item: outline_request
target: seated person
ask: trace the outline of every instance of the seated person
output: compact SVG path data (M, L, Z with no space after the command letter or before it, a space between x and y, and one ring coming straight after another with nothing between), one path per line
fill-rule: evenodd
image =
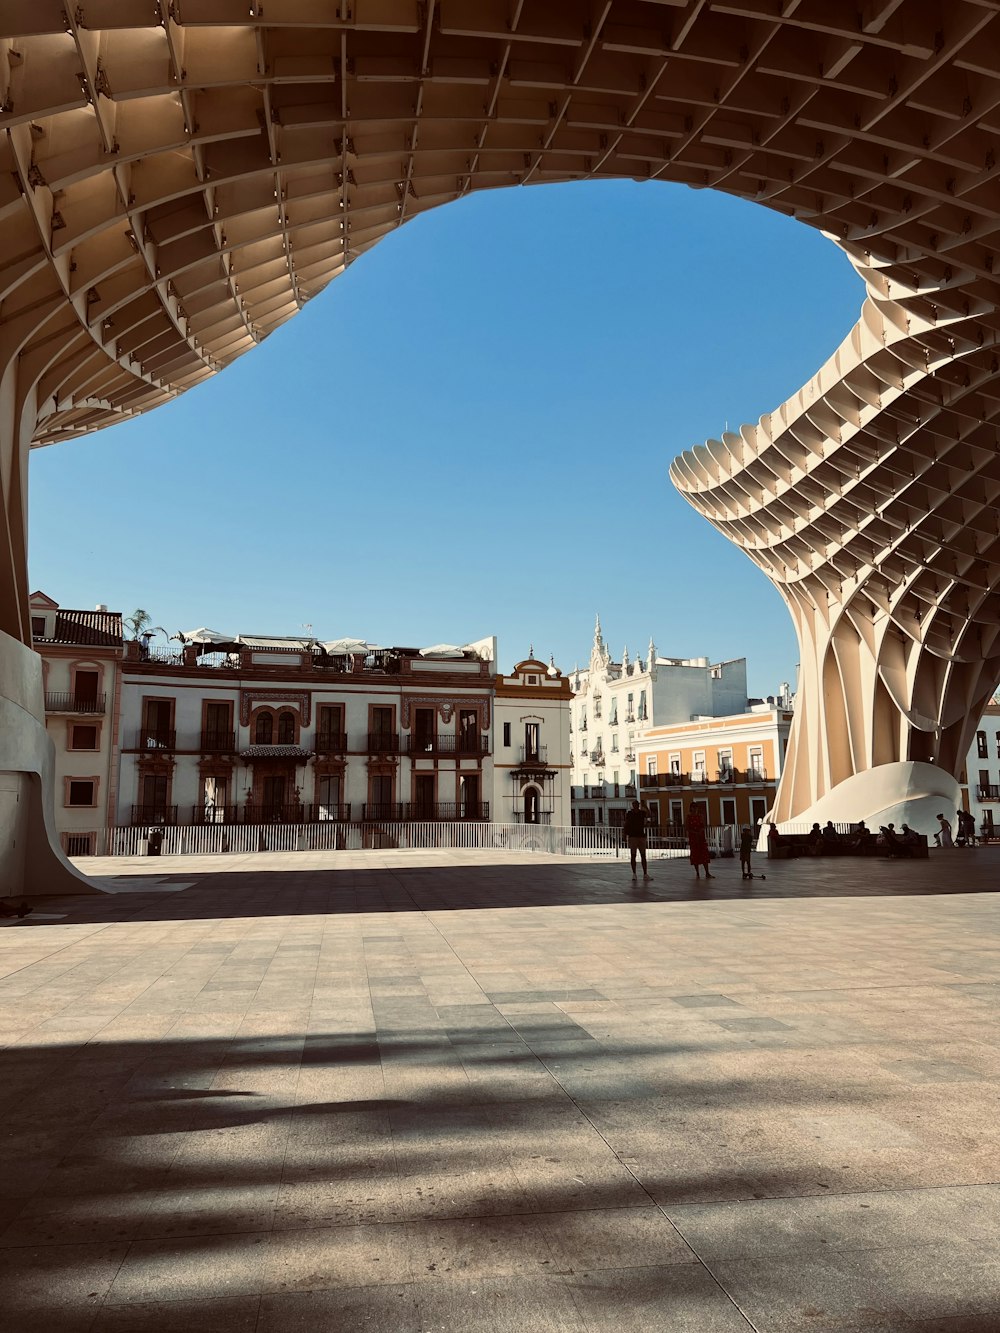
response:
M902 854L910 856L917 856L920 845L920 837L914 830L910 829L908 825L904 823L901 827L900 837L900 841L902 845Z
M784 845L783 839L774 822L769 822L768 827L767 841L768 857L773 857L779 854Z
M808 835L808 850L810 855L820 855L824 850L824 834L818 822L814 823Z
M851 845L854 850L863 853L867 852L871 845L873 840L873 836L863 820L856 822L852 829L852 840Z
M879 845L891 856L898 856L904 854L904 849L899 837L896 833L894 824L890 823L886 826L880 826L878 841Z
M839 850L838 844L840 840L840 836L832 821L828 820L822 831L823 839L826 851L835 851Z

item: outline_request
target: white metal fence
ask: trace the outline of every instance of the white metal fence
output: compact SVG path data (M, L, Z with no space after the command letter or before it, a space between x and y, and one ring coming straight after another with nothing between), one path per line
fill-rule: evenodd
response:
M162 829L161 854L245 854L268 851L296 852L317 850L446 849L503 850L513 852L538 852L610 858L628 856L620 830L607 828L465 822L416 822L342 823L330 822L299 824L169 826ZM147 856L151 826L109 827L98 834L94 851L99 856ZM680 858L689 855L686 836L650 836L648 853L651 859ZM738 825L707 829L710 847L719 855L728 855L740 844Z

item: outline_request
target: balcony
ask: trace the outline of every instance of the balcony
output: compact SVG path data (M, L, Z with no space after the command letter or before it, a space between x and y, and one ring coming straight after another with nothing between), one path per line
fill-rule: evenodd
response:
M399 753L400 745L400 738L398 733L392 732L377 732L375 733L367 733L365 748L366 753Z
M243 823L248 824L350 822L351 804L334 805L321 803L317 804L296 804L281 806L272 805L241 807L231 805L221 806L196 806L192 808L190 822L194 825L230 824Z
M531 747L523 745L519 746L519 760L522 765L527 764L547 764L547 745L542 744L535 747Z
M399 817L408 821L420 822L474 820L487 822L490 818L490 803L485 801L445 802L417 802L404 803L404 813Z
M480 733L471 736L439 735L432 736L411 734L406 737L406 752L412 755L441 755L482 756L489 753L489 738Z
M398 802L369 802L362 805L362 821L401 821L405 819L406 804Z
M212 730L210 731L202 731L201 736L200 749L203 754L235 753L235 731L229 731L225 732Z
M304 822L314 823L331 822L349 822L351 818L351 803L339 804L319 803L305 806Z
M274 804L243 805L241 822L251 824L274 824L281 823L296 824L304 822L304 813L306 808L302 803Z
M639 774L639 784L642 789L700 786L711 784L707 771L699 769L692 772L684 772L657 774ZM768 781L766 770L756 768L745 770L733 768L725 768L717 770L714 780L715 785L761 785Z
M191 821L193 825L231 824L238 822L239 818L238 806L216 805L208 806L200 805L192 808Z
M590 752L590 761L595 765L601 767L605 765L605 757L603 751L596 750Z
M317 754L340 754L347 751L347 737L345 733L324 730L316 734L314 747Z
M176 731L172 729L148 728L142 728L135 735L133 749L143 751L173 751L176 747Z
M132 806L131 821L133 825L153 825L157 826L176 825L178 807L174 805L148 805L138 804Z
M981 785L976 788L977 794L977 799L981 802L989 802L1000 801L1000 786L994 785Z
M90 715L104 714L106 710L106 695L103 693L95 695L81 695L69 691L59 692L47 692L45 694L45 710L49 713L66 713Z

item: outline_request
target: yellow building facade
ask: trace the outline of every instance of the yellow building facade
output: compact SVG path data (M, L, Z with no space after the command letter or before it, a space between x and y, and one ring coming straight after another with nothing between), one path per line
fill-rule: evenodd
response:
M758 825L772 808L786 752L792 713L784 709L768 708L725 717L703 719L648 729L637 740L637 761L640 797L660 827L684 825L693 805L699 805L708 826Z

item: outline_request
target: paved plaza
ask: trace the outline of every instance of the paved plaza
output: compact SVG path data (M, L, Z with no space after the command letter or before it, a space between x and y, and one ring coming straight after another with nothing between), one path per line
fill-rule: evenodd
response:
M736 862L716 862L717 879L696 885L686 862L657 862L651 895L632 887L623 861L461 852L260 855L84 863L113 893L39 903L35 916L0 927L3 1173L0 1177L0 1325L11 1333L631 1333L832 1333L995 1333L1000 1327L1000 1023L999 850L932 852L929 862L760 861L767 880L742 883Z

